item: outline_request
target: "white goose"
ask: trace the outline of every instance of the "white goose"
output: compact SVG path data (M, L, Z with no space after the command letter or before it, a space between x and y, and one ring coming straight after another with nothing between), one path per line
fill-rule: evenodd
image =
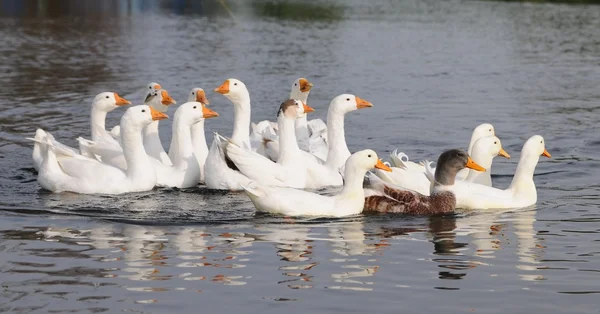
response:
M88 194L116 194L151 190L156 182L156 173L150 160L144 149L142 142L142 129L151 122L168 118L165 114L158 112L146 105L130 107L123 116L120 123L125 155L128 167L126 171L110 166L89 158L62 150L54 145L48 140L41 146L44 157L37 180L44 188L54 192L60 192L67 191Z
M242 190L242 185L247 185L250 180L238 170L232 162L226 157L225 150L225 141L229 141L243 148L250 149L249 134L251 111L250 96L245 84L239 80L231 78L224 81L225 82L214 91L223 95L233 103L234 107L234 125L232 137L228 140L216 133L209 151L204 168L205 176L205 184L210 189L220 189L237 191Z
M272 161L268 158L246 148L242 148L234 143L226 145L226 156L230 158L242 174L262 185L286 187L299 188L305 188L307 179L306 158L298 146L296 139L295 121L304 114L304 108L312 109L299 100L289 99L281 104L278 114L278 127L280 134L280 144L279 155L276 163Z
M306 158L308 166L309 176L307 183L307 188L319 188L327 186L338 186L343 184L342 177L340 171L350 154L345 138L344 121L344 117L346 113L359 109L373 107L372 103L350 94L343 94L334 98L331 102L328 110L327 121L328 151L327 159L325 164L321 164L316 158Z
M132 103L116 94L118 93L110 92L104 92L95 96L91 106L90 123L91 135L92 139L98 139L105 132L105 122L107 113L121 106L127 105ZM34 163L34 168L38 171L43 160L39 142L48 137L53 140L53 145L59 147L64 150L69 150L74 154L79 154L80 151L65 145L55 140L53 136L41 129L37 129L35 139L37 140L34 144L32 156Z
M146 104L153 94L157 93L157 91L161 89L161 85L160 84L155 82L150 82L146 87L146 95L145 95L143 103ZM114 139L119 140L120 140L120 127L121 126L117 125L110 130L110 134Z
M201 121L193 125L191 130L192 134L192 142L194 153L201 171L200 179L200 183L204 183L204 167L208 154L209 150L207 144L205 135L204 122L204 118ZM209 102L205 94L205 91L201 88L193 88L188 97L188 102L193 101L200 102L205 108L209 103ZM174 158L169 154L171 159Z
M502 148L501 140L495 136L487 136L476 140L472 148L472 153L471 158L478 164L488 170L483 172L472 170L468 170L466 178L462 179L457 175L457 180L467 180L465 181L491 186L491 168L494 156L502 156L510 159L510 155ZM415 168L403 167L391 167L392 172L383 172L375 169L374 173L385 182L396 188L402 188L412 190L427 196L430 195L431 185L431 181L427 178L426 173L413 170ZM434 173L434 169L430 172Z
M218 114L199 103L194 101L185 103L178 108L175 113L172 129L172 139L169 154L174 166L169 166L157 161L154 163L157 174L157 186L184 188L196 186L200 179L200 169L194 153L191 130L192 126L207 118L217 117Z
M94 141L90 141L83 138L78 138L81 150L98 157L104 163L123 169L127 169L124 153L120 143L121 139L118 141L106 134ZM158 133L158 121L154 121L143 129L143 140L144 146L149 156L162 162L167 165L172 165L172 164L160 141ZM147 105L151 106L156 111L165 113L170 105L176 103L171 97L166 90L162 89L150 95L147 99Z
M533 177L540 156L551 158L551 156L545 148L545 142L542 136L534 135L524 144L516 171L510 186L504 190L469 182L457 180L453 186L436 185L432 192L452 191L456 197L456 207L467 209L495 209L518 208L526 207L537 203L537 193ZM429 168L427 176L433 179Z
M356 153L347 159L345 169L345 181L344 186L340 194L333 196L324 196L302 190L287 188L262 186L254 182L249 185L245 185L244 189L258 211L289 216L328 216L339 217L360 214L363 209L365 198L363 187L363 179L367 171L375 167L381 169L389 169L389 167L383 164L374 151L370 150L364 150Z

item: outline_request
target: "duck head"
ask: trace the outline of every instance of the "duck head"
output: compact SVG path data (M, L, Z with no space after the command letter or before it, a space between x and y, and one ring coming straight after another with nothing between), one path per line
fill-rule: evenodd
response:
M209 103L204 90L201 88L193 88L190 93L188 97L188 102L199 102L203 104L204 105L208 105Z
M341 94L333 99L330 104L330 110L333 110L334 112L343 114L359 109L373 107L373 104L357 96L350 94Z
M510 160L511 156L503 149L501 142L499 138L495 136L486 136L477 140L473 146L473 150L472 155L474 156L478 154L486 155L492 158L497 156L501 156Z
M435 182L444 185L453 185L455 181L456 175L459 171L465 168L469 168L478 171L486 171L486 169L474 162L466 152L458 149L451 149L442 153L438 159L435 174Z
M100 110L102 111L109 112L121 106L127 105L131 104L131 102L121 97L117 93L111 92L104 92L99 94L94 98L93 105L94 109Z

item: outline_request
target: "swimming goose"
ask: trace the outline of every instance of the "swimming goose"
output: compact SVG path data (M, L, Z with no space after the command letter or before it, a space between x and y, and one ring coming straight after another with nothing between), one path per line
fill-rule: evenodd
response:
M234 124L233 133L231 139L227 139L216 133L209 151L204 168L205 174L205 184L210 189L220 189L236 191L242 190L242 185L248 184L249 179L239 171L231 161L225 156L225 146L228 141L242 148L251 149L249 141L249 133L251 113L250 95L244 83L237 79L230 78L224 81L222 85L215 89L215 92L220 93L232 102L234 106Z
M200 181L199 183L204 183L204 166L209 152L205 136L204 119L201 120L201 121L193 125L191 129L192 135L192 143L194 150L194 154L198 162L199 168L201 170ZM188 102L193 101L200 102L205 108L209 103L209 102L205 94L205 91L201 88L193 88L188 97ZM169 154L171 159L174 158Z
M117 93L111 92L104 92L96 95L91 105L90 126L92 139L98 139L105 132L105 122L107 113L121 106L131 104L131 102L121 97ZM32 156L34 163L34 167L37 171L43 161L43 157L41 153L39 142L46 138L49 133L41 129L37 129L35 139L37 140L34 144ZM81 150L77 150L54 140L53 145L59 147L64 150L69 150L74 154L79 154Z
M479 184L463 181L458 181L452 186L439 185L435 186L432 192L441 191L450 191L455 194L457 202L456 207L467 209L495 209L518 208L526 207L537 203L537 192L533 177L540 156L551 158L550 154L545 148L545 142L543 137L539 135L534 135L526 141L521 152L520 160L517 166L516 171L510 186L503 190ZM429 178L432 179L431 175L428 171Z
M243 187L245 191L258 211L289 216L326 216L339 217L360 214L363 210L365 199L363 187L363 179L367 171L373 168L390 169L384 165L373 150L363 150L357 152L347 159L345 166L345 181L343 189L337 196L325 196L302 190L288 188L263 186L253 182Z
M307 188L319 188L327 186L339 186L343 183L340 171L350 154L345 140L344 117L346 113L359 109L372 107L373 104L354 95L348 94L343 94L334 98L331 102L328 111L327 120L328 152L327 161L322 165L317 158L306 158L308 167L309 175L307 183Z
M208 118L217 117L217 113L209 109L202 104L194 101L185 103L177 108L174 117L172 129L172 139L169 153L170 159L173 163L172 167L159 162L154 163L157 174L157 186L184 188L192 187L197 185L200 179L201 171L194 153L191 130L192 126Z
M100 162L96 160L62 150L48 141L42 147L44 158L38 177L38 181L44 188L53 192L60 192L67 191L86 194L116 194L151 190L156 183L156 173L151 161L144 149L142 142L142 129L153 121L163 120L167 118L166 114L161 113L146 105L130 107L121 119L120 123L125 156L128 166L126 171Z
M438 159L435 174L435 178L434 192L429 196L413 191L393 188L380 181L372 185L379 194L366 197L365 201L364 212L397 213L423 215L448 214L454 212L456 205L456 197L452 191L435 189L439 185L450 187L454 185L458 171L468 168L478 171L485 171L485 169L472 160L466 152L457 149L454 149L443 152Z
M268 158L246 148L240 147L234 143L226 145L226 156L232 160L242 174L246 175L250 179L261 185L300 188L305 188L307 179L306 157L302 153L298 146L296 139L295 121L304 114L305 109L312 109L299 100L289 99L281 104L277 119L280 136L280 144L279 155L276 163Z
M146 94L144 98L143 104L147 104L147 102L153 94L154 94L159 90L161 89L161 85L155 82L152 82L147 85ZM120 140L120 127L121 126L117 125L110 130L110 134L114 139L119 140Z
M102 162L124 170L127 169L126 163L122 148L120 143L121 139L117 140L106 134L94 141L90 141L80 137L78 139L81 151L88 151L99 158ZM162 162L167 165L173 165L160 142L158 131L158 121L154 121L143 129L143 139L144 147L149 156ZM168 108L168 106L175 103L166 90L162 89L149 96L146 105L150 106L156 111L165 113Z
M491 186L491 168L494 156L502 156L508 159L511 157L502 147L500 139L495 136L486 136L477 140L472 147L472 153L471 158L478 164L489 171L482 172L468 169L467 176L464 180L480 184ZM393 172L382 172L377 170L373 172L382 180L394 186L400 187L412 190L424 195L430 195L431 181L427 178L426 174L419 171L415 171L408 166L406 167L391 167ZM457 174L457 180L462 180ZM464 169L458 172L464 172Z

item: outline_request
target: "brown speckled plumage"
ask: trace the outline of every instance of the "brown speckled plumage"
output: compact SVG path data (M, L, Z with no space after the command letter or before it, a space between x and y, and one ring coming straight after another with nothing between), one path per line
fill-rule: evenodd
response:
M364 213L374 212L385 213L399 213L417 215L434 215L453 213L456 205L456 199L453 193L449 192L443 192L434 194L430 196L426 196L415 192L395 189L384 185L384 196L370 196L365 198Z

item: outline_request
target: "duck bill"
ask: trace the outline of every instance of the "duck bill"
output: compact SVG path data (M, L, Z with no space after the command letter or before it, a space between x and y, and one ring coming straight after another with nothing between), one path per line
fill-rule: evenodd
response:
M356 101L356 105L357 109L359 109L373 107L373 104L357 96L355 96Z
M313 86L314 85L307 80L303 78L299 80L300 87L300 91L303 92L309 92Z
M218 113L212 110L205 106L203 106L202 111L203 113L203 117L206 119L218 117L219 115Z
M465 166L466 168L473 169L473 170L485 172L486 170L485 168L479 165L469 157L468 156L468 160Z
M157 121L161 120L168 119L168 115L165 114L156 110L151 107L149 107L151 112L152 120Z
M500 156L504 157L508 159L509 159L512 157L503 149L502 148L498 154Z
M383 163L381 159L379 159L375 165L374 167L378 169L384 170L385 171L392 172L392 169L388 166Z
M545 148L544 151L542 154L542 156L544 156L548 158L551 158L551 155Z
M176 101L170 96L166 90L162 90L161 93L162 98L161 103L162 104L167 106L172 104L176 104Z
M121 97L116 93L114 93L114 97L116 101L116 105L118 106L122 106L131 104L131 102Z
M314 112L314 109L306 104L304 102L303 104L304 112L307 113Z
M223 84L215 89L214 91L221 94L225 95L225 94L229 93L230 89L229 84L230 86L230 84L229 80L225 80Z
M209 102L205 94L204 90L198 90L196 93L196 101L201 103L208 106Z

